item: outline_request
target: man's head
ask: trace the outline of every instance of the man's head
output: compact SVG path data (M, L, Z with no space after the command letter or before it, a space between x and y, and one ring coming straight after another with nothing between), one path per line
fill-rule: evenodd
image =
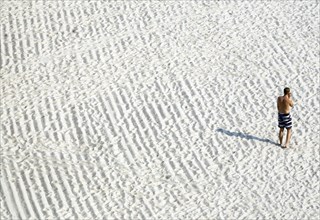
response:
M285 89L284 87L284 95L286 95L290 94L290 88L286 87Z

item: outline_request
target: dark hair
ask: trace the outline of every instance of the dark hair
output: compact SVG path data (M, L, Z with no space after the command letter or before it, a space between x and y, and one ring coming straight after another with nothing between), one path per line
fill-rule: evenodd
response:
M286 96L289 92L290 94L290 88L286 87L285 89L284 87L284 93Z

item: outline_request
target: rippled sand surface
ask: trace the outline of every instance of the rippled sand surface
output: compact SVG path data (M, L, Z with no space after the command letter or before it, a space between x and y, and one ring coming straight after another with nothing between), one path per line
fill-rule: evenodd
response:
M0 219L319 219L320 200L319 105L319 31L319 1L127 1L0 1L1 97L1 139ZM276 100L285 86L291 87L295 106L292 110L293 134L289 149L281 149L277 144L277 119Z

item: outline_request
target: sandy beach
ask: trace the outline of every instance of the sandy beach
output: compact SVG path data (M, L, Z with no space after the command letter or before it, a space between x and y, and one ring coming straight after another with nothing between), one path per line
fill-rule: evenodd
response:
M320 77L319 55L320 43L320 5L318 0L286 1L168 1L59 1L0 1L1 133L0 219L244 219L320 219ZM278 144L277 98L286 86L290 87L295 105L291 112L293 120L292 138L288 149L282 149Z

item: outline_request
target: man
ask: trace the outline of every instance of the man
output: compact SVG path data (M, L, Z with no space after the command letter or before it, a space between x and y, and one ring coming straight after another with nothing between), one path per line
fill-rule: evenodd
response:
M286 87L284 90L284 96L282 96L278 97L277 101L278 117L278 126L280 129L279 134L280 146L286 149L289 145L290 140L291 136L292 121L292 117L291 116L290 111L293 106L293 102L291 98L291 95L290 88ZM282 141L284 132L284 128L288 129L287 130L286 142L284 146L282 146Z

